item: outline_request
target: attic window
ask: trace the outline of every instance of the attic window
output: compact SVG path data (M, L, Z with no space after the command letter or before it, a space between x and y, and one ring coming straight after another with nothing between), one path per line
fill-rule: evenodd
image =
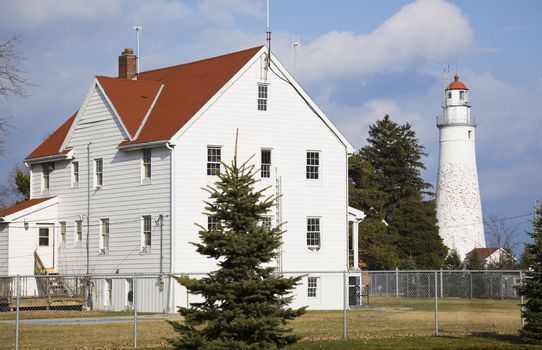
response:
M258 84L258 91L257 110L260 111L267 111L268 90L268 85L266 84Z

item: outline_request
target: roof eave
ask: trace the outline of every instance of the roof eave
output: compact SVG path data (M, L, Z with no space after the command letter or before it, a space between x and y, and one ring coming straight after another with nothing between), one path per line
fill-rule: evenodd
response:
M120 144L116 147L120 150L127 151L135 150L138 150L146 148L165 146L170 143L170 140L160 140L158 141L154 141L138 143L130 143L123 145Z
M28 164L32 164L48 162L64 160L73 159L73 157L72 152L68 152L66 153L59 153L54 155L50 155L46 156L27 159L24 161Z

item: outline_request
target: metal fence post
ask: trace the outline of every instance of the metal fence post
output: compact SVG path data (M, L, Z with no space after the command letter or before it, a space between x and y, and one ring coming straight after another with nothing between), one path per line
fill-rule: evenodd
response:
M18 350L19 348L19 333L20 313L19 315L20 307L20 277L21 276L17 275L16 280L16 326L15 345L15 349Z
M399 271L397 267L396 269L396 297L398 300L399 296Z
M435 306L435 336L438 336L439 334L438 314L438 275L436 270L434 273L434 284L435 290L434 294Z
M440 297L442 300L443 296L443 270L441 267L440 272Z
M525 320L523 317L523 294L521 294L520 299L521 307L520 305L519 311L521 315L521 328L523 329L525 326ZM523 284L523 271L520 270L519 273L519 283L522 284Z
M346 339L347 337L347 317L346 313L347 307L347 297L348 299L347 292L347 273L345 270L343 273L343 294L344 298L343 303L343 338Z
M472 299L473 295L473 281L472 272L469 272L470 280L470 299Z
M135 350L137 347L137 325L138 321L137 316L137 304L138 300L137 279L137 275L134 274L133 283L133 300L134 318L133 322L134 320L133 346Z

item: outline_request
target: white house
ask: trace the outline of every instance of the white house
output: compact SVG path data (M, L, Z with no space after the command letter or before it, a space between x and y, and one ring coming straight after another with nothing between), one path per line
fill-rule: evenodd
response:
M25 160L31 171L31 200L0 212L0 275L36 274L36 258L46 271L67 274L107 274L208 272L216 267L213 262L198 254L189 242L199 241L197 224L212 225L204 213L204 201L209 195L201 188L215 183L222 161L230 161L233 155L236 130L239 130L238 158L247 159L253 155L256 166L261 167L259 187L270 186L269 193L282 194L279 205L269 216L268 223L286 222L279 266L281 270L309 274L296 292L295 304L325 309L342 307L342 277L326 275L325 271L342 271L357 265L357 234L349 234L349 223L361 220L364 213L348 209L347 166L353 147L322 112L275 57L271 55L271 68L267 66L267 48L263 46L198 61L139 73L135 72L136 58L131 49L126 49L119 58L119 77L95 76L78 111L36 148ZM111 295L127 295L134 282L105 279L95 293L97 306L122 309L126 298L120 296L118 304ZM190 298L180 286L172 284L159 289L164 311L172 311L174 305L185 305Z

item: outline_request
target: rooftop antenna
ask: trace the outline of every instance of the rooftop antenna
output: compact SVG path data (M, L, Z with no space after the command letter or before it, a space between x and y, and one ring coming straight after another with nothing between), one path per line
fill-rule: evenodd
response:
M297 50L299 46L299 41L294 36L293 47L293 75L295 79L296 73L297 55Z
M137 48L136 57L136 76L139 74L140 70L140 32L142 31L142 27L140 26L134 26L134 29L136 33Z
M266 63L266 68L269 68L270 66L271 43L270 18L270 0L266 0L266 18L267 22L266 28L266 32L268 47L268 53Z

